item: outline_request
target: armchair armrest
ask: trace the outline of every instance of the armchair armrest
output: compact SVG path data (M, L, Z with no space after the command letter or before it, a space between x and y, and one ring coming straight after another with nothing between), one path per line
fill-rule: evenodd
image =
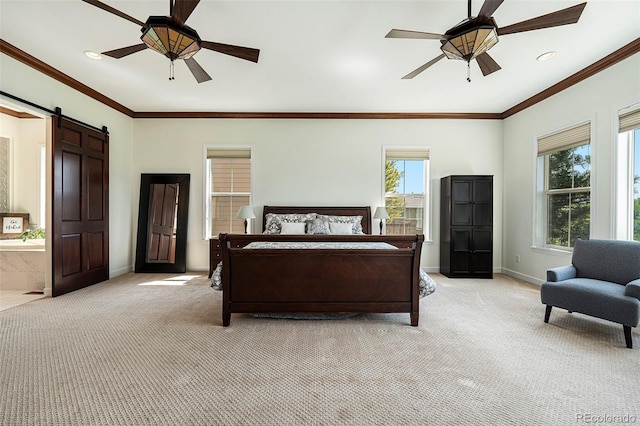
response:
M625 290L624 294L627 296L636 297L634 298L640 299L640 279L636 279L636 280L630 282L625 286Z
M576 268L572 265L568 265L566 266L552 268L547 270L547 281L552 282L557 282L577 277L577 272Z

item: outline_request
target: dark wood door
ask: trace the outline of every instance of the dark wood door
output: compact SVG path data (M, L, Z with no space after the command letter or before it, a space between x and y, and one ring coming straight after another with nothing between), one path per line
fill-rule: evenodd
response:
M52 210L53 243L52 252L53 257L52 296L58 296L109 279L109 263L108 174L108 133L99 132L64 119L58 121L58 117L54 117L53 136L53 193Z
M154 262L171 263L175 262L175 229L177 208L178 192L178 184L163 184L159 183L152 185L152 194L150 202L149 235L147 258L147 262L152 263Z

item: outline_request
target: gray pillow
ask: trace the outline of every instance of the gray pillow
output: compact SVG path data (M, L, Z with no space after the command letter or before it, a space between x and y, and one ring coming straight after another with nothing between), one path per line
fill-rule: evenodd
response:
M328 221L324 219L320 218L309 220L306 221L306 233L310 235L326 235L331 233L330 230Z

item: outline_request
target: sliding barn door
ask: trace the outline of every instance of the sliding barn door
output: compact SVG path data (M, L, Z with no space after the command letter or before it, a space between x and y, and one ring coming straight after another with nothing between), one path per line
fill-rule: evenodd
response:
M53 121L53 240L53 268L52 295L57 296L109 279L108 176L108 134L94 130L54 116Z

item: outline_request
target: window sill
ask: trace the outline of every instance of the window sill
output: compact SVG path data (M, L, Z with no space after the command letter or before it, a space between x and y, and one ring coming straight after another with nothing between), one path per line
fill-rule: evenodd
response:
M560 249L548 247L543 247L531 246L531 249L535 252L541 253L547 255L551 255L559 257L565 257L569 258L572 257L573 251L572 249Z

